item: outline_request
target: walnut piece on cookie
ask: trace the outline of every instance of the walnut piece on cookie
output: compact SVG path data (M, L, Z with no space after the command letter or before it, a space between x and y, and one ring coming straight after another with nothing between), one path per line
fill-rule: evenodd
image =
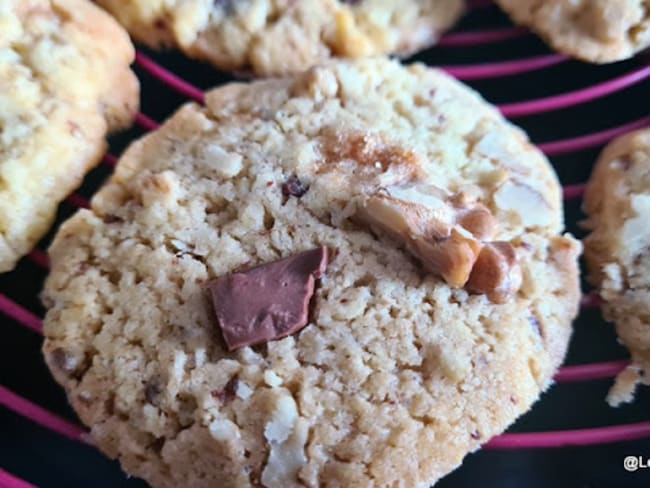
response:
M613 406L633 400L635 389L638 383L650 384L650 229L648 223L650 219L650 129L643 129L619 137L608 145L600 156L587 187L583 208L589 217L584 226L592 232L585 238L585 256L590 272L590 280L597 288L604 302L603 311L606 318L614 322L620 339L631 352L632 364L619 375L606 400Z
M528 27L538 34L556 50L582 60L597 63L606 63L626 59L650 46L650 2L646 0L494 0L517 23Z
M249 71L261 76L284 75L303 70L332 58L356 58L384 54L393 54L405 57L436 43L441 34L453 25L464 11L464 0L298 0L221 0L217 1L187 0L180 2L162 2L158 0L98 0L98 3L115 15L136 39L152 47L177 47L191 57L208 61L218 68L230 70Z
M330 62L288 78L225 85L206 94L206 106L189 104L126 151L107 184L94 196L91 209L82 210L62 225L50 249L52 268L42 296L46 305L44 357L100 450L155 487L428 486L460 465L465 455L500 433L529 408L549 385L565 354L579 300L577 257L581 246L563 228L560 184L547 160L520 131L470 89L438 70L381 59ZM325 246L333 254L311 297L306 326L282 338L229 351L218 328L213 305L207 283ZM442 277L425 269L401 238L403 232L422 238L423 257L451 263L448 280L467 281L465 288L450 286ZM375 198L388 226L373 233L357 211ZM457 240L477 254L472 268L456 265ZM272 314L304 318L303 308L287 310L279 299ZM300 289L308 289L310 278L301 272ZM320 269L321 260L313 260L308 269ZM252 304L256 295L235 298ZM510 273L515 262L521 275Z
M482 204L460 205L465 197L446 195L444 190L431 185L414 184L410 185L399 185L383 188L361 200L356 214L359 219L388 234L403 244L430 271L443 277L448 284L455 287L468 286L469 290L479 293L485 293L493 302L501 303L517 292L521 284L521 272L513 246L507 242L481 242L495 233L496 222L490 211Z
M106 147L105 137L108 132L126 127L131 123L138 106L138 82L128 67L134 58L134 50L126 33L110 16L87 0L4 0L0 7L0 135L0 272L11 270L22 256L28 253L49 228L54 218L58 204L80 184L85 173L100 160Z

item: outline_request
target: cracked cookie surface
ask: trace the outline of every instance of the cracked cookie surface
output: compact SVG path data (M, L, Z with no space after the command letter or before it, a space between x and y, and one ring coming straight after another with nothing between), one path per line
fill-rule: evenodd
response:
M86 0L5 0L0 5L0 272L11 270L19 259L28 252L46 232L54 219L58 204L80 184L85 173L100 160L106 145L105 138L107 132L128 126L137 109L138 83L129 66L134 57L134 51L126 32L105 12Z
M149 0L97 0L122 22L136 39L153 47L177 47L192 57L208 61L220 69L251 71L259 75L280 75L300 71L333 57L352 58L382 54L408 55L434 44L442 33L458 19L464 8L464 0L320 0L227 0L215 1L197 0L171 1Z
M44 324L46 361L98 446L131 473L158 487L191 486L428 486L460 464L464 456L506 428L541 395L564 357L579 299L577 260L580 246L571 236L560 236L563 224L560 187L549 163L522 133L468 88L439 71L419 65L405 67L384 59L329 63L292 78L226 85L207 93L206 106L185 105L157 131L134 143L121 159L111 180L93 199L91 210L81 210L62 226L50 250L52 266L42 297L48 309ZM206 283L234 270L266 263L323 245L334 251L312 299L308 326L287 338L228 352L215 322ZM369 194L398 186L390 195L430 209L432 231L417 231L430 238L455 234L466 240L486 236L513 248L522 280L513 296L498 304L428 271L400 240L357 219L357 212ZM409 218L415 229L427 223ZM465 205L473 212L456 212Z
M555 49L561 52L590 62L601 63L613 62L631 57L636 53L650 46L650 0L495 0L511 17L514 22L527 26L537 33Z
M650 218L650 129L643 129L620 137L608 145L601 155L588 184L585 197L585 210L589 217L585 224L591 232L585 239L585 257L590 269L590 278L604 300L603 309L606 318L615 322L618 336L632 354L632 364L618 376L615 384L608 395L608 402L615 406L633 399L635 389L638 383L650 384L650 229L648 225Z

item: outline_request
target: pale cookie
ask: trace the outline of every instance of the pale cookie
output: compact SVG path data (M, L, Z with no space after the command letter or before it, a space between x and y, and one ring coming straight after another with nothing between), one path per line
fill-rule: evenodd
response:
M45 288L44 357L98 446L132 475L143 477L155 487L428 486L460 464L464 456L510 425L548 386L565 353L579 299L577 257L581 245L569 236L561 236L563 221L559 183L547 161L522 133L472 91L441 72L418 65L406 67L385 59L330 63L292 78L223 86L207 94L207 106L185 105L157 131L130 146L108 184L94 197L91 210L81 210L62 226L51 248L52 271ZM267 307L269 285L257 281L285 267L294 267L297 274L278 280L278 286L298 290L311 303L308 315L294 299L294 311L283 315L284 298L267 317L271 321L293 313L292 323L262 323L267 333L292 335L252 347L241 345L260 341L247 331L230 334L229 353L220 331L238 321L233 303L211 304L228 293L222 277L232 280L237 302L253 286L250 307ZM369 204L381 193L420 213L392 213L394 226L376 227L363 216L387 210ZM478 272L477 285L499 294L503 276L515 275L498 305L458 276ZM421 245L435 248L424 265L403 236L411 231ZM464 248L480 250L472 263L456 259ZM301 253L303 263L277 261ZM454 286L437 276L446 270Z
M618 336L631 352L632 364L620 374L608 397L608 402L614 406L632 401L637 383L650 384L650 145L650 129L643 129L620 137L610 144L602 153L587 187L584 204L585 210L589 217L585 225L591 232L585 240L585 256L590 269L590 278L604 300L603 311L606 318L615 322Z
M262 0L191 0L177 1L143 0L97 0L122 22L136 39L152 47L177 47L193 58L209 61L218 68L230 70L251 71L259 75L280 75L303 70L333 57L354 58L382 54L408 55L434 44L442 33L458 19L464 9L464 0Z
M106 147L105 138L107 132L126 127L130 124L138 106L138 82L128 66L134 58L134 51L126 32L108 15L87 0L1 0L0 10L0 272L11 270L19 259L28 252L48 230L55 216L58 204L80 184L85 173L99 161Z
M613 62L631 57L636 53L650 46L650 0L495 0L511 17L514 22L527 26L539 35L555 49L561 52L586 61L597 63Z

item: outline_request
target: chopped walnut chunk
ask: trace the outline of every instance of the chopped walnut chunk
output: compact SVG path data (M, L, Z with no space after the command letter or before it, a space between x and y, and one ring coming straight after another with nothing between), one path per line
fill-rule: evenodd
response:
M527 227L545 227L552 223L552 214L549 204L539 192L528 185L512 181L507 181L495 192L493 197L496 205L500 210L513 213L519 216L521 223Z
M440 276L450 285L456 287L467 286L468 290L487 295L490 300L501 304L521 286L521 273L513 246L505 242L489 242L496 232L497 224L490 210L474 198L467 198L462 195L449 195L443 190L432 185L412 184L382 188L369 196L362 199L357 207L356 218L373 229L389 236L404 245L407 250L422 262L425 269Z
M518 263L514 248L509 242L490 242L483 246L467 283L468 291L487 294L490 300L496 303L504 303L508 297L518 290L521 285L522 279L521 269Z
M453 225L453 215L448 207L439 199L440 205L436 206L430 198L430 205L424 205L405 199L396 190L397 198L388 190L381 190L366 200L359 210L361 218L371 224L382 228L384 232L399 240L406 235L442 238L449 236Z
M480 251L481 244L476 240L465 237L457 231L453 230L450 237L435 241L428 240L423 238L416 238L411 245L407 245L410 251L420 259L427 270L439 275L450 285L456 287L461 287L466 284Z
M474 208L459 210L457 214L457 223L472 234L476 238L480 240L486 240L492 237L496 229L496 222L491 212L486 207L481 204L477 204Z

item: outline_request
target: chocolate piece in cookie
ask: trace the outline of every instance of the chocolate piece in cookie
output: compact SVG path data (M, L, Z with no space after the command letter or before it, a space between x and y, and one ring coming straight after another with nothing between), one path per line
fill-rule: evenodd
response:
M309 302L314 292L315 282L326 269L328 261L328 251L326 247L321 247L277 261L259 266L243 272L232 273L212 281L208 284L211 294L215 313L225 341L229 350L262 343L282 338L298 331L307 324Z

